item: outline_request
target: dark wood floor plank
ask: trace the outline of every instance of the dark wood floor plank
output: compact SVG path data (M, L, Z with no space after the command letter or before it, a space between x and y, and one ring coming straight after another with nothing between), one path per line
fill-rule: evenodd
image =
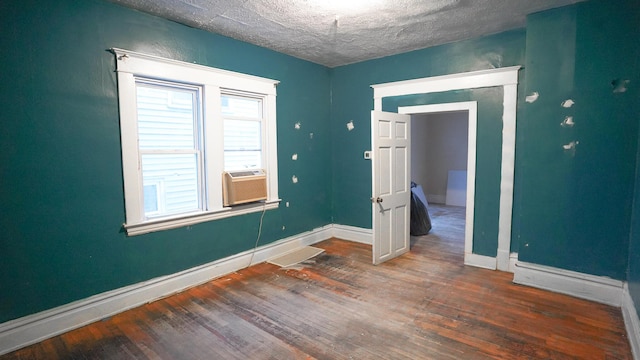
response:
M371 264L371 246L332 239L316 244L326 252L289 270L265 263L236 272L170 297L151 303L3 356L7 359L381 359L632 359L620 309L512 283L512 274L463 266L464 236L464 208L432 205L430 210L434 227L429 235L412 238L410 253L377 266Z

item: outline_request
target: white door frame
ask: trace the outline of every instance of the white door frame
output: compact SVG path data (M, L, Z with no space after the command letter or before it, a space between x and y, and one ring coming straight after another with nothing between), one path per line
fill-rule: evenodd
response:
M467 184L464 249L464 263L468 265L495 269L496 263L495 258L473 254L473 236L474 214L475 192L476 156L477 132L477 101L471 101L467 102L445 103L440 104L399 107L397 113L406 114L414 114L437 113L457 111L468 111L468 142L467 165ZM412 119L412 123L416 120Z
M465 238L465 264L504 271L509 271L509 261L511 237L511 229L513 209L513 191L515 156L515 137L518 73L520 66L502 68L461 73L395 82L372 85L374 92L374 110L382 110L382 99L385 97L421 94L499 86L503 86L503 119L500 194L498 239L497 257L495 258L477 255L466 258L466 234ZM476 264L475 260L480 260Z

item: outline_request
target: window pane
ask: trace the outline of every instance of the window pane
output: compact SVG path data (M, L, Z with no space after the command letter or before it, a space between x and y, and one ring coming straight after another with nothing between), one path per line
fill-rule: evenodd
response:
M248 120L230 120L228 119L224 121L224 166L226 171L256 168L261 168L262 164L261 147L261 122Z
M224 150L261 150L261 123L258 121L232 120L224 120Z
M224 167L226 171L234 170L251 169L262 168L261 161L261 151L224 151Z
M144 190L144 210L145 214L149 214L158 212L160 207L158 196L158 184L146 184L143 186Z
M197 90L175 88L168 86L160 86L138 83L136 88L137 94L138 136L140 149L193 149L195 145L194 126L198 108L194 105L197 101Z
M238 117L253 119L262 119L262 103L261 99L250 98L246 97L240 97L228 95L222 95L221 98L223 116Z
M145 216L149 217L162 216L198 210L201 208L199 198L198 183L198 160L196 154L143 154L142 159L142 171L144 192ZM156 189L155 193L151 191L147 194L147 188L155 185Z

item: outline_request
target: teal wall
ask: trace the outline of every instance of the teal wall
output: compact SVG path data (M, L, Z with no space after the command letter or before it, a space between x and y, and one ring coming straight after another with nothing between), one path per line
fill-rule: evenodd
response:
M637 1L620 1L614 6L605 1L593 1L528 16L527 27L526 93L539 92L539 98L536 102L524 105L524 117L518 121L518 130L521 136L517 147L519 163L517 169L521 174L518 205L513 215L519 218L519 260L618 279L626 279L631 211L638 136L638 86L640 82L638 58ZM614 93L612 83L617 79L630 80L627 92ZM573 116L575 126L568 128L559 126L566 116ZM562 146L573 141L579 141L575 151L565 151ZM560 103L570 98L576 103L570 108L563 108Z
M128 238L121 229L125 219L117 94L114 56L107 49L117 47L279 80L277 101L280 197L291 206L266 212L260 245L331 223L330 71L325 67L97 0L5 1L0 3L1 91L0 172L0 323L99 293L186 269L250 249L255 244L259 222L259 213ZM302 130L293 129L296 122L302 123ZM293 153L299 154L297 162L290 160ZM291 180L293 174L300 180L296 185Z
M631 225L631 231L629 249L628 264L627 279L629 292L636 307L636 311L640 317L640 190L640 173L637 165L636 167L635 182L635 190L633 200L633 205ZM640 122L640 101L638 101L635 108L636 112L636 121ZM637 158L640 159L640 146L637 154Z
M487 256L496 257L498 245L498 231L502 142L503 87L494 87L426 94L392 97L383 99L383 111L397 112L398 107L443 103L477 101L476 166L474 208L473 248L473 253Z
M511 250L519 253L519 260L619 279L626 279L631 211L637 143L637 113L632 106L637 100L637 88L632 85L638 83L637 1L630 0L617 2L615 7L605 1L591 1L529 16L526 29L454 43L333 69L332 112L334 149L333 160L333 222L371 228L371 185L370 163L362 158L362 152L370 148L369 110L373 107L371 84L514 65L525 65L525 70L520 73ZM480 115L479 126L478 165L497 172L479 173L476 183L476 204L483 207L482 213L477 207L474 228L474 253L493 256L496 252L499 155L496 147L501 140L495 115L500 107L496 99L486 100L490 111ZM421 104L445 101L458 97L441 94L439 98L421 96L383 102L385 110L394 110L398 105ZM614 94L612 81L618 80L630 80L629 91ZM343 125L351 119L362 130L361 134L344 130ZM566 116L573 116L576 124L572 129L559 126ZM574 140L579 142L576 152L564 151L562 146ZM525 96L535 91L541 95L535 103L525 103ZM568 109L559 106L565 99L573 99L577 104Z
M640 145L636 157L635 182L634 188L633 205L631 224L631 231L628 255L628 266L627 277L629 292L633 300L639 315L640 315L640 168ZM638 79L640 72L640 43L635 39L635 48L631 50L629 56L635 57L634 71L636 75L635 81L635 86L630 87L631 97L629 115L636 124L640 124L640 79ZM640 6L636 6L633 11L630 12L630 16L635 27L632 33L636 34L640 34ZM640 143L640 131L638 137Z
M335 223L367 228L371 228L371 162L363 159L363 151L371 149L370 128L370 112L373 108L373 91L370 86L374 84L455 73L519 65L523 65L525 61L525 31L521 29L471 40L458 42L333 69L332 103L333 157L333 214ZM474 228L474 252L495 257L497 245L500 165L501 161L502 103L503 99L501 87L423 96L409 96L383 100L383 110L395 111L398 105L403 106L445 102L479 100L479 105L476 196L476 220ZM353 119L355 126L354 131L347 131L345 124ZM524 93L523 80L521 76L520 93Z
M371 162L363 159L363 152L371 148L370 111L373 107L372 84L515 65L527 65L520 75L518 103L512 248L526 261L629 281L633 299L640 304L640 198L636 173L640 85L637 0L622 0L614 6L599 0L530 15L526 28L331 69L97 0L63 0L55 2L0 2L1 90L0 215L0 323L113 289L180 271L253 248L261 214L252 214L129 238L123 233L124 207L115 63L107 48L117 47L280 80L277 96L280 197L291 205L266 213L261 245L331 223L371 228ZM392 111L400 105L479 100L479 112L474 253L495 256L499 197L501 88L482 89L386 99L384 108ZM611 81L630 79L627 92L614 93ZM562 146L572 140L580 141L575 153L562 151ZM559 124L566 115L574 115L575 127L563 128ZM535 103L526 103L523 98L535 90L541 95ZM576 102L570 110L558 106L569 97ZM352 120L356 128L348 132L346 124ZM293 174L300 180L296 185L290 181Z
M463 41L345 66L333 69L332 104L333 164L334 168L333 181L333 214L335 223L367 228L371 228L371 162L362 158L363 151L371 149L371 111L373 107L373 90L370 85L395 81L525 64L525 31L521 29L467 41ZM487 223L478 225L497 233L497 217L493 213ZM356 128L352 131L347 131L345 124L352 120ZM425 104L425 99L419 99L414 104ZM493 163L493 159L480 158L481 162L485 160ZM497 246L489 251L495 254ZM502 98L497 106L502 107ZM490 156L481 152L479 156ZM485 131L484 126L479 132Z

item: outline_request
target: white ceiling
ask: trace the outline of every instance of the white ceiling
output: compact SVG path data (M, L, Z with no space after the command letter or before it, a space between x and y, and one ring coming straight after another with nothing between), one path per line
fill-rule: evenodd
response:
M110 0L116 3L190 26L220 34L330 67L334 67L442 44L500 32L525 26L526 14L574 3L582 0L151 0L150 0Z

